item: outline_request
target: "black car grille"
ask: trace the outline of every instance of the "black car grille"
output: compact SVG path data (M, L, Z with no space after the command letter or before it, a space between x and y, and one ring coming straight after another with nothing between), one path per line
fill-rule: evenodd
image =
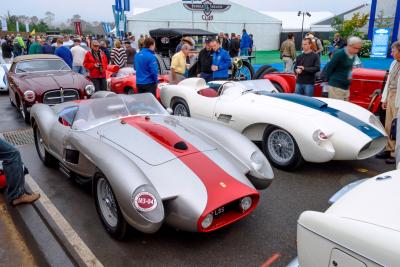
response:
M57 90L46 92L43 97L43 102L44 104L53 105L69 101L78 100L79 98L79 93L77 90L73 89L65 89L63 90Z

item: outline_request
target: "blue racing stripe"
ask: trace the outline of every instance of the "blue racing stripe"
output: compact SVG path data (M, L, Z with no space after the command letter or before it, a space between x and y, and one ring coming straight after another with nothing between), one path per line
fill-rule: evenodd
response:
M276 93L271 93L257 92L264 95L284 100L288 101L314 109L325 113L337 118L337 119L341 120L354 127L368 136L373 140L378 138L383 137L383 134L375 128L369 125L355 117L351 115L336 109L329 107L328 104L318 99L301 95L292 94Z

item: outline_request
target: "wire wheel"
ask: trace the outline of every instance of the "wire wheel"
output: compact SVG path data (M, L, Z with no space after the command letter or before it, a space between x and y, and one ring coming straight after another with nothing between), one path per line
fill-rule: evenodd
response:
M118 215L117 204L113 193L111 187L108 182L105 178L101 177L97 183L97 199L100 210L105 221L108 225L108 226L112 228L116 228L118 224Z
M288 132L281 129L277 129L272 131L269 136L267 140L267 144L268 150L272 158L280 165L284 165L291 161L295 154L295 144L293 139Z
M189 117L189 113L187 108L183 103L179 103L175 105L174 111L174 115L178 116Z

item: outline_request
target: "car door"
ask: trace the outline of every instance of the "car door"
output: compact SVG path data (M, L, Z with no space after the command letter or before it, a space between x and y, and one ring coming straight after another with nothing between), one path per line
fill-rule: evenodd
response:
M219 96L213 97L204 96L197 93L196 94L194 101L191 101L190 106L190 112L192 117L208 120L214 120L214 112L215 106L219 99ZM214 89L209 89L212 90Z
M244 123L243 113L241 110L241 106L240 101L242 97L242 92L235 89L237 88L231 88L233 89L224 90L220 97L218 99L216 103L213 115L213 120L224 125L234 129L240 132L244 129L243 121Z

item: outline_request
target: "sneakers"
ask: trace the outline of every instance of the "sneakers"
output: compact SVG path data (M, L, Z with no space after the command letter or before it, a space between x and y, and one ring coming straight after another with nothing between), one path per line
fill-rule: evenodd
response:
M27 203L32 203L36 201L36 200L40 198L40 194L36 193L29 194L25 193L24 194L17 198L12 201L12 205L14 206Z
M385 160L386 164L396 164L396 159L394 157L390 157Z
M375 156L377 159L389 159L391 156L390 151L384 151L382 152L381 152Z

